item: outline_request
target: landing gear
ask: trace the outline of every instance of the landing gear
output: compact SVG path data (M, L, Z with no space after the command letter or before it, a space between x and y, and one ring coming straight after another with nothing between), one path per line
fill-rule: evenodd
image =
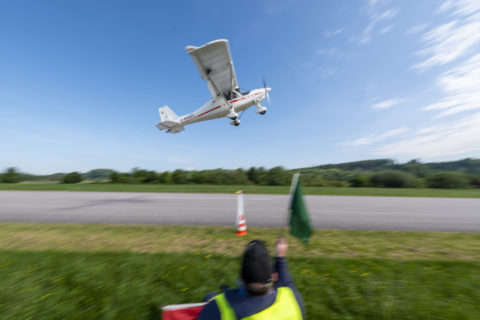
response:
M237 119L238 115L239 114L234 111L233 112L233 107L232 109L228 115L227 114L228 119L229 117L230 119L235 121Z
M257 109L256 113L263 115L266 113L267 109L267 108L258 104L257 105Z
M240 125L240 120L236 119L230 123L231 125L238 126Z

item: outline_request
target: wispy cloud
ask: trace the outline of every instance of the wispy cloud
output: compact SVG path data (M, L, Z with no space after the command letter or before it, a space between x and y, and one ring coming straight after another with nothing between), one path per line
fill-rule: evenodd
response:
M347 54L344 52L334 47L332 48L326 49L324 48L316 50L316 53L319 55L324 56L328 58L342 58L346 56Z
M480 151L480 112L472 116L466 117L456 122L449 124L440 125L421 130L414 135L406 139L395 142L391 142L377 149L372 153L378 156L397 156L418 157L427 159L465 155Z
M438 65L444 65L464 56L472 50L476 45L480 44L480 12L457 18L454 20L436 27L424 34L422 41L427 46L417 53L425 58L423 61L414 65L413 68L422 71L427 70ZM466 9L463 11L458 9L458 12L471 12Z
M405 101L404 99L396 98L391 98L393 99L389 99L377 102L372 105L372 108L375 109L385 109L390 108L401 103Z
M371 42L372 40L372 34L374 29L377 24L383 20L387 20L391 19L395 17L397 13L397 11L392 9L389 9L384 11L375 13L371 16L371 19L369 23L363 32L359 39L359 43L365 44Z
M377 25L383 21L387 21L393 19L397 13L397 9L390 9L384 7L389 3L389 1L383 0L368 0L364 6L364 10L369 17L369 23L364 29L361 35L353 37L352 40L362 44L366 44L372 41L372 36L373 32ZM386 33L391 30L392 26L391 27L387 26L382 29Z
M447 0L440 6L437 12L442 13L451 10L453 15L459 15L463 16L475 13L475 12L480 11L480 2L477 0Z
M339 29L329 31L325 31L324 34L325 37L333 37L338 35L342 33L343 32L343 28L337 28Z
M404 133L409 130L406 128L397 128L399 129L394 129L386 132L382 134L372 134L365 137L359 138L355 140L348 142L342 143L342 145L347 146L362 146L377 143L391 137L399 135Z
M395 25L389 25L379 30L379 34L386 34L392 30L394 29Z
M421 32L427 28L428 26L428 24L422 24L418 25L415 25L407 29L406 32L408 34L417 34Z
M480 108L480 55L479 51L480 39L480 2L476 0L462 0L458 1L445 1L438 11L444 12L449 10L453 20L426 33L423 40L427 39L425 52L430 53L431 57L414 66L420 69L448 63L458 59L471 53L469 58L445 71L436 78L437 87L445 94L443 98L423 108L430 111L440 111L435 117L444 117Z
M336 74L336 70L330 67L326 67L320 66L316 68L316 72L317 71L320 73L322 78L325 79L330 77Z
M451 69L440 76L437 80L438 85L445 94L445 97L439 101L424 107L424 110L439 110L443 111L436 117L442 117L455 114L466 111L476 109L480 109L480 54L477 54L458 66Z
M418 158L429 159L464 156L469 156L480 153L480 112L472 113L472 111L480 109L480 55L479 51L480 37L480 0L466 0L452 1L444 1L437 13L445 13L450 17L450 21L434 27L424 33L422 40L425 48L419 52L424 56L422 61L412 67L420 71L447 66L447 71L443 70L437 77L435 82L443 97L421 109L435 113L428 127L418 128L416 132L379 147L374 150L373 154L377 156ZM448 116L461 114L465 114L463 118L452 121ZM419 33L427 27L418 27Z

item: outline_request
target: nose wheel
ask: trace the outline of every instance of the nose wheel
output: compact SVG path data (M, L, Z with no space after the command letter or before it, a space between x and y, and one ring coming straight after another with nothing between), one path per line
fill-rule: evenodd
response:
M240 120L236 119L237 120L232 121L230 124L235 126L239 126L240 124Z

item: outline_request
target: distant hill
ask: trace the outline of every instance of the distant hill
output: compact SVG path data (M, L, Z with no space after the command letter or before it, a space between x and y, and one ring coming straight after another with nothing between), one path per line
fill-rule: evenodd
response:
M299 171L302 173L316 173L324 170L333 169L337 169L347 171L356 171L354 170L365 171L400 170L410 172L418 176L424 176L440 172L459 172L480 175L480 159L466 158L468 159L446 162L440 162L422 163L417 160L413 160L403 164L399 164L390 159L368 160L335 164L329 164L297 169L294 171Z
M445 171L455 171L472 174L480 175L480 159L474 159L469 158L461 160L448 162L428 163L424 164L431 170L434 172Z
M393 169L398 167L393 160L387 159L379 159L377 160L368 160L335 164L329 164L297 169L302 173L314 173L319 170L336 169L344 170L349 171L357 170L370 171L376 171L389 169Z
M58 173L47 175L39 175L20 173L23 181L35 181L39 182L46 181L61 181L66 174L67 173ZM94 169L82 174L83 178L87 180L96 180L109 179L111 173L115 170L107 169Z

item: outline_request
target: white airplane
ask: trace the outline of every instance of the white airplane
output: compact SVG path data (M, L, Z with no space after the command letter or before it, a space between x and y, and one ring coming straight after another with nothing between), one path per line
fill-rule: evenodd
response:
M167 130L166 133L177 133L183 131L185 125L191 124L197 122L219 118L226 117L232 120L231 124L237 127L240 123L240 112L244 112L248 108L254 105L257 105L257 114L265 115L267 108L259 104L266 98L269 100L268 92L272 89L266 87L264 82L264 88L247 91L241 91L238 85L228 44L228 40L220 39L208 43L200 47L191 46L187 46L186 50L192 57L200 73L202 79L206 81L209 90L212 96L211 100L206 103L197 110L189 114L178 116L167 106L160 107L159 111L161 122L156 125L159 130Z

